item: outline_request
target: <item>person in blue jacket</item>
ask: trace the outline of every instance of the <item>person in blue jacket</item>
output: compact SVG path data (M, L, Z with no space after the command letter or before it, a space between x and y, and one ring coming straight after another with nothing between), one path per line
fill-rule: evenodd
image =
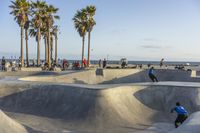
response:
M158 82L158 80L154 73L154 67L151 67L149 70L148 74L150 79L154 82L156 82L154 81Z
M178 101L176 104L176 108L175 106L171 111L172 114L174 111L177 113L177 117L175 121L175 126L176 128L180 125L178 124L182 124L188 117L188 113L184 107L182 106L181 105Z

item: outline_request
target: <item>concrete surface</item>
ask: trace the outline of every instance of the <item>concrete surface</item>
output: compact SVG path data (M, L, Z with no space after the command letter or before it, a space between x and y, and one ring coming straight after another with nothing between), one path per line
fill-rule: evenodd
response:
M200 113L199 111L194 113L179 127L180 128L175 129L168 133L199 133L200 131L200 119L199 121L200 117Z
M104 69L102 73L95 71L97 70L76 71L63 74L62 73L54 73L51 75L42 75L44 76L38 75L34 75L26 77L20 78L20 80L27 81L51 82L63 83L78 84L111 84L130 83L147 82L151 82L151 81L148 76L148 72L147 70L137 69L123 69L125 70L119 69ZM156 75L159 81L169 81L190 82L200 82L200 78L196 78L194 74L194 71L172 70L162 69L158 69L160 70L156 70Z
M0 110L0 132L3 133L28 133L28 131L21 125L7 116L7 115Z
M0 122L9 125L10 120L20 124L14 124L13 129L24 129L21 133L27 132L30 133L169 133L187 133L191 132L198 133L200 124L198 111L200 110L200 84L196 78L191 76L191 72L183 71L160 70L158 74L163 81L158 83L144 82L145 81L149 81L145 71L137 70L127 70L123 71L113 70L105 70L103 76L99 77L95 74L95 70L89 70L85 71L70 71L63 73L46 72L22 73L19 75L18 73L6 75L6 73L0 75L0 108L10 117L5 116L4 120L0 119ZM171 114L170 109L174 106L177 101L181 102L184 107L188 110L191 117L182 125L177 129L175 129L173 124L177 114ZM0 133L3 132L0 128ZM77 78L75 83L75 78Z
M192 87L188 88L173 86L152 85L142 86L128 86L112 87L112 85L106 87L110 88L94 89L83 87L85 88L65 85L33 85L27 84L23 86L11 85L6 85L6 90L10 92L5 95L1 94L0 103L0 107L14 118L20 121L25 125L33 129L37 129L41 132L49 131L48 127L50 120L53 123L61 123L62 120L64 124L53 124L55 128L50 131L53 133L60 133L64 130L74 131L78 132L137 132L144 129L151 130L161 130L162 124L155 124L158 123L162 123L171 127L174 119L176 115L169 114L169 110L174 106L175 101L180 100L188 110L191 113L199 109L197 96L199 90L198 87ZM168 131L173 129L164 128L162 131L166 130ZM193 96L192 100L188 100L189 96ZM188 96L184 98L184 94L188 94ZM38 128L38 120L41 124ZM11 89L15 86L15 90ZM27 117L25 121L24 115ZM50 119L48 123L46 119Z

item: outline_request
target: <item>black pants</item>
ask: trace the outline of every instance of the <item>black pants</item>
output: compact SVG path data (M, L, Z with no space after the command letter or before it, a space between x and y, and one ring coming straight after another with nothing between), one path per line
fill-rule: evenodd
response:
M154 81L158 82L158 80L156 76L152 74L149 74L150 79L154 82L156 82Z
M188 116L183 114L179 114L176 119L175 122L175 126L176 128L180 125L178 124L182 124L188 117Z
M2 65L2 71L5 71L5 65Z

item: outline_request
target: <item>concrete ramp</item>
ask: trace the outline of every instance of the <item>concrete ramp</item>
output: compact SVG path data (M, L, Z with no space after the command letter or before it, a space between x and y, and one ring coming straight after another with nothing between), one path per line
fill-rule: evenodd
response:
M0 132L3 133L28 133L28 131L21 125L7 116L7 115L0 110Z
M181 102L186 109L191 113L199 110L200 101L199 98L199 86L174 86L174 84L161 82L162 85L153 84L136 85L132 84L115 86L111 85L104 85L99 89L100 85L96 86L84 85L86 86L48 84L48 85L41 84L39 85L24 85L24 89L21 84L18 91L12 89L13 85L7 85L7 91L11 91L5 95L1 94L0 103L0 108L5 111L53 119L55 122L59 120L63 121L64 126L74 131L88 133L100 133L104 132L111 133L115 133L146 132L150 131L166 133L174 129L173 122L176 116L175 114L169 114L170 110L177 101ZM54 133L62 133L63 129L59 129ZM28 128L30 126L34 127L34 123L30 125L27 123ZM162 129L163 125L169 127ZM18 84L14 86L18 89Z
M68 83L77 84L115 84L126 83L151 82L151 81L148 76L148 70L132 69L102 69L100 73L96 70L77 71L65 74L59 73L58 73L51 75L46 75L40 76L42 75L31 76L20 78L20 80L25 81L46 82ZM173 70L159 69L161 70L156 70L156 77L157 75L159 81L170 81L189 82L200 82L200 78L196 78L195 75L195 71L174 70Z
M199 122L200 117L200 113L199 111L195 113L190 116L179 128L175 129L168 133L199 133L200 131L200 120Z
M136 87L129 87L129 86L110 88L111 89L97 90L77 87L61 85L35 85L20 92L14 93L0 98L0 107L4 110L10 112L20 113L50 118L55 119L61 119L69 124L66 126L72 125L71 129L77 130L83 132L103 132L107 131L112 132L123 132L134 131L138 128L143 129L148 126L141 126L140 123L147 125L151 125L154 118L154 114L158 112L142 105L132 94L140 88ZM127 127L133 127L131 129ZM143 119L140 118L142 115Z
M200 110L200 91L199 87L178 86L167 86L170 84L168 83L165 84L169 84L165 86L149 86L144 89L137 91L134 95L137 99L145 105L152 109L164 112L170 112L170 110L174 107L176 102L178 101L182 103L182 105L190 112L188 113L192 113Z

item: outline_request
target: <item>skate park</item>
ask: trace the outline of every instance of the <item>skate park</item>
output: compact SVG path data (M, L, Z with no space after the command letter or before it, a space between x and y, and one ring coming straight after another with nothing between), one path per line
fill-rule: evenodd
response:
M105 1L79 0L75 1L49 0L2 0L0 6L2 17L0 24L1 29L0 50L0 133L200 133L200 55L199 51L200 47L200 24L199 11L200 3L195 0L187 1L125 1L115 0ZM176 109L182 109L180 114Z
M187 133L189 132L198 133L199 129L199 105L200 101L199 96L199 91L200 85L198 75L199 73L195 71L171 70L164 69L156 70L159 81L158 83L151 82L147 74L147 70L139 69L91 69L89 70L81 70L77 71L71 70L63 72L22 72L10 72L0 73L0 83L1 81L0 96L1 118L2 131L6 133L14 132L19 133L104 133L161 133ZM180 101L189 112L189 118L177 129L174 128L174 121L176 117L175 113L171 114L170 109L174 107L176 101Z

